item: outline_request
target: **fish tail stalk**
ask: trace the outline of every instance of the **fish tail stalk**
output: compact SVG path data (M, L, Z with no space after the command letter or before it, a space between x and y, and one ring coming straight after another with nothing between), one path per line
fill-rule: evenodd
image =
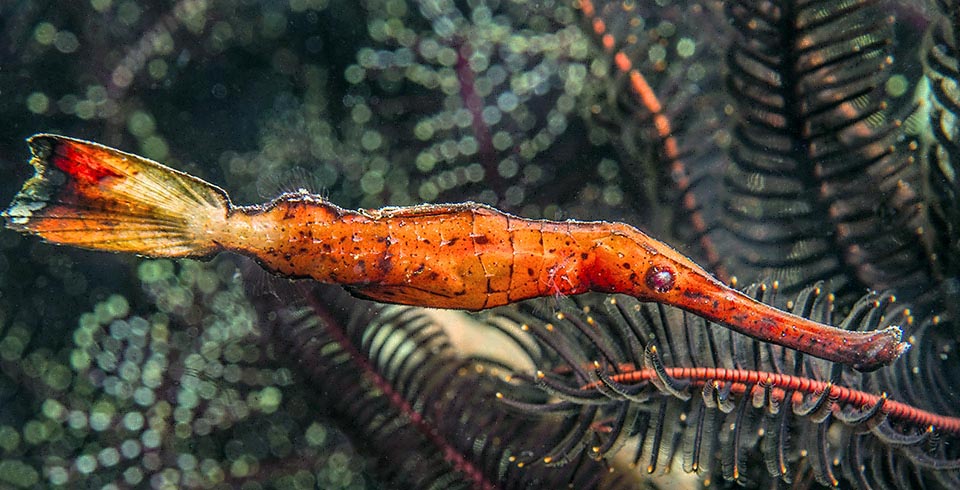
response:
M219 251L221 247L217 238L222 235L231 207L226 193L215 186L147 159L90 142L54 135L40 134L29 139L35 173L3 213L8 228L37 235L50 242L92 249L134 253L152 257L203 257Z

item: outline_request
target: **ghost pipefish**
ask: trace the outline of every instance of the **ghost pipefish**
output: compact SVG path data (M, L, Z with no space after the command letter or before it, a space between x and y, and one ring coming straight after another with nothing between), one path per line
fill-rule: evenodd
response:
M10 229L37 235L50 242L100 250L135 253L146 257L205 258L224 250L249 255L274 273L342 285L358 296L384 302L439 308L479 310L546 295L572 295L590 291L627 294L642 300L671 304L747 335L866 371L876 369L897 359L909 347L897 326L869 332L847 331L782 312L726 286L685 256L634 228L623 223L535 220L520 218L477 203L426 205L350 211L304 191L284 194L264 205L232 206L225 191L202 180L147 159L94 143L51 134L39 134L28 139L36 172L3 214Z

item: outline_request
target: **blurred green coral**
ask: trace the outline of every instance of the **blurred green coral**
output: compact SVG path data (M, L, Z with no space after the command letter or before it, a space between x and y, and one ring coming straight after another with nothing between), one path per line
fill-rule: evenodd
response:
M17 487L54 486L97 488L122 488L148 485L152 488L232 488L243 482L243 488L258 488L253 478L276 482L284 488L312 488L320 482L326 488L363 488L354 463L334 450L340 441L328 438L328 429L317 421L305 394L296 389L294 375L274 359L257 339L256 317L235 267L230 261L198 262L145 261L137 271L152 304L135 312L124 295L112 295L81 316L73 335L74 347L65 361L48 354L31 353L23 359L23 374L44 380L39 413L21 427L0 426L0 447L4 452L4 464L0 466L0 480ZM9 331L2 345L13 345L21 332Z

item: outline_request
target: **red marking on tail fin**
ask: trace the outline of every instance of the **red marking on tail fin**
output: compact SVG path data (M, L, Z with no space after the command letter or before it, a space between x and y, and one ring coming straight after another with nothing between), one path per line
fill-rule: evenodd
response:
M49 143L48 151L52 151L51 162L59 169L73 177L78 181L86 183L93 183L98 182L107 177L122 177L120 173L113 169L108 167L101 163L106 156L104 151L95 146L85 145L81 146L72 140L45 140L43 144Z
M29 139L36 174L27 182L3 215L9 228L38 235L51 242L101 250L132 252L153 257L201 257L220 249L213 233L225 222L230 206L226 195L222 190L203 181L150 160L94 143L56 135L40 134Z

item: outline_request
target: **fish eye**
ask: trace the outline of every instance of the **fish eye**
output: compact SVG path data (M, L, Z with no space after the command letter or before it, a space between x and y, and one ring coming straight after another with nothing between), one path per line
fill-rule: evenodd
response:
M676 279L675 274L671 269L665 267L655 266L651 266L648 270L645 276L645 282L648 287L653 290L660 293L664 293L673 288Z

